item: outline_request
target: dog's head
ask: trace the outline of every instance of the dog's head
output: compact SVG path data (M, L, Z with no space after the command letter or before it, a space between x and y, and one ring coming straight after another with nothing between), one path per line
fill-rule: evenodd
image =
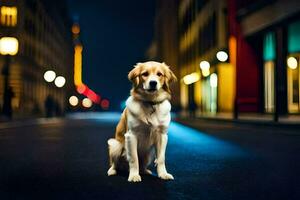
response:
M134 89L141 89L147 93L150 94L154 94L161 90L162 89L170 93L170 91L169 84L177 80L176 76L174 74L166 64L152 61L148 61L150 62L141 63L137 63L134 68L129 72L128 77L128 78L133 84Z

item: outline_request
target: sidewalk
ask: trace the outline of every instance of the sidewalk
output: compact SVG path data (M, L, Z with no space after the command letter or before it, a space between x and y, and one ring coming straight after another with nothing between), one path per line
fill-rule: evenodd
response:
M30 126L38 124L40 125L56 123L60 122L62 119L63 118L55 117L53 118L37 118L23 119L18 119L10 121L0 121L0 129L4 129L15 128L26 126Z
M278 122L274 122L274 117L272 114L268 114L246 113L241 113L238 115L238 119L234 119L234 117L232 113L226 113L206 114L202 114L196 113L195 117L191 119L187 113L180 113L176 118L180 121L189 121L187 120L192 119L196 120L197 119L215 121L225 122L238 123L248 124L261 125L284 126L295 126L300 127L300 115L292 115L280 116Z

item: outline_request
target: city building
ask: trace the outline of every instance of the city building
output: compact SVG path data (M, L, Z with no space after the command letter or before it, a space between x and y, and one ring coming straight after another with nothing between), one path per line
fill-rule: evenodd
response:
M72 24L68 14L65 1L56 2L43 0L2 0L0 3L0 38L7 37L12 37L17 39L18 43L18 53L10 57L8 85L12 87L13 94L12 103L13 112L15 117L24 117L38 115L45 115L45 104L47 97L51 97L56 111L60 113L64 111L67 104L67 96L72 88L73 80L73 45L71 28ZM5 62L5 56L0 55L0 69L2 73L0 77L0 100L1 108L3 108L4 88L5 73L3 73ZM49 82L44 81L44 73L49 70L54 71L58 78ZM63 84L58 86L54 85L61 80Z
M224 113L237 117L238 113L275 114L275 118L281 115L300 113L299 95L300 91L299 55L300 49L300 2L295 0L259 0L255 1L247 0L181 0L170 4L160 1L158 7L156 23L160 24L155 26L156 38L149 49L148 54L153 57L157 56L165 61L172 60L167 55L171 54L177 57L177 73L179 77L180 99L180 105L183 114L202 115L212 115ZM171 7L178 13L170 12ZM174 25L176 31L171 30ZM176 39L177 41L170 43Z
M228 6L229 22L231 30L230 34L237 38L237 85L241 88L237 97L247 96L242 90L248 92L250 89L254 105L253 111L265 113L274 113L282 115L296 113L300 113L299 90L300 77L299 68L300 36L300 2L296 0L278 0L238 1L229 0ZM244 71L245 65L247 69Z
M230 112L234 109L235 86L235 69L233 64L226 62L229 58L225 58L222 62L218 60L216 56L218 52L228 57L228 43L226 9L226 0L216 0L204 1L190 0L188 1L180 1L178 14L179 34L179 41L180 75L181 83L180 81L181 104L183 111L188 110L195 113L202 113Z
M158 61L163 62L170 66L175 75L179 78L179 62L178 39L178 25L176 16L178 12L178 0L165 0L163 1L157 0L156 5L156 10L154 26L155 31L154 33L154 37L153 41L148 50L146 54L149 60L154 60ZM172 109L177 111L180 107L180 89L178 84L171 84L172 96Z

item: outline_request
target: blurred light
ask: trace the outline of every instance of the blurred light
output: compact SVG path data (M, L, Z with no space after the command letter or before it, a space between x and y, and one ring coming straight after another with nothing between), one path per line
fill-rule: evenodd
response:
M90 108L92 105L92 101L88 98L84 98L82 101L82 106L86 108Z
M217 75L218 74L214 73L210 75L210 86L214 88L217 87L218 83L218 80Z
M102 109L108 109L109 105L109 101L107 99L103 99L101 102L101 105Z
M98 95L92 90L88 88L87 88L86 92L86 96L93 102L97 104L101 103L100 102L100 98L101 99L99 95Z
M228 54L224 51L221 51L217 52L216 56L219 61L224 62L228 59Z
M0 53L3 55L16 55L18 52L18 48L19 44L17 39L14 37L2 37L0 40Z
M2 6L0 11L1 13L1 25L10 26L16 26L17 24L17 7L13 6L14 7Z
M202 70L202 75L205 77L209 76L210 72L210 70L208 69L204 69L206 70Z
M74 61L74 84L77 86L82 84L82 49L83 49L81 45L77 45L75 46Z
M183 77L183 80L186 85L188 85L193 83L199 80L200 79L200 75L196 72L195 72L193 73L192 73Z
M237 50L237 40L235 36L230 36L229 39L229 49L230 63L234 66L236 66Z
M44 78L46 82L50 82L54 81L54 80L56 77L56 73L54 71L50 70L46 71L44 74Z
M121 102L120 105L121 110L125 109L126 105L126 100L125 100Z
M80 26L78 24L74 24L72 27L72 33L75 34L79 34L80 32Z
M298 62L296 58L294 57L289 57L287 60L287 64L290 69L296 69L298 66Z
M83 94L86 90L87 89L86 85L82 84L77 86L77 91L79 94Z
M76 96L72 96L69 98L69 102L71 106L77 106L79 102L78 98Z
M55 80L55 85L60 88L64 86L66 82L65 78L62 76L57 76Z
M201 60L200 65L201 70L209 70L210 66L210 63L207 61L202 61Z

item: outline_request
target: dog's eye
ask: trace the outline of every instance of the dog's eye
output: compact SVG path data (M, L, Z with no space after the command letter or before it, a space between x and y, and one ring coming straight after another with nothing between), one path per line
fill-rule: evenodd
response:
M160 71L159 73L158 71L157 76L159 76L159 77L163 75Z
M141 75L146 77L150 74L148 72L144 72L145 73L141 73L143 74Z

